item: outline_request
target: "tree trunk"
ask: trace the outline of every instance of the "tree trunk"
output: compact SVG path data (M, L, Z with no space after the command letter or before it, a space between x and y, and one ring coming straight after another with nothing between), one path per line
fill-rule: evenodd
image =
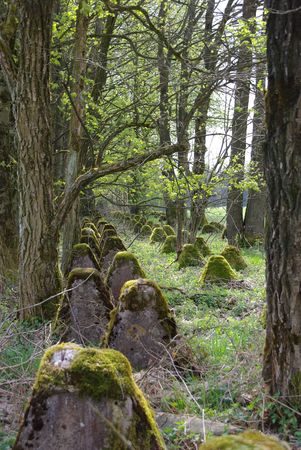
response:
M266 208L266 189L262 182L264 168L263 165L263 147L265 135L265 125L264 116L265 112L264 107L264 99L263 90L265 74L265 65L259 63L256 68L256 89L254 106L253 133L251 159L251 164L255 165L251 169L258 178L259 176L259 191L253 191L249 188L248 198L244 222L244 240L248 245L252 245L257 240L263 240L264 232L264 227Z
M65 191L68 191L77 177L81 168L81 153L84 134L83 122L85 110L84 91L84 78L87 66L86 55L87 34L89 23L89 17L84 13L83 6L86 0L80 0L77 11L77 17L75 38L74 47L73 74L74 85L72 90L75 95L73 102L70 121L69 150L66 172L66 178ZM66 219L63 230L62 270L64 274L68 266L73 246L79 238L80 230L79 205L80 201L78 197L75 201Z
M276 0L268 0L267 5L270 11L280 11L280 13L269 12L267 24L268 50L268 68L267 123L267 140L264 158L267 187L267 204L268 228L266 248L267 256L267 325L263 375L271 394L280 393L282 401L295 402L300 408L301 382L301 254L300 250L301 240L301 208L300 204L301 194L301 89L301 13L299 0L288 0L280 3Z
M52 1L42 2L31 0L23 0L19 5L20 21L20 54L16 96L16 125L19 147L18 163L19 175L20 211L20 250L19 259L20 285L21 317L26 318L39 313L45 317L52 317L54 312L54 301L49 301L40 306L36 304L59 292L60 286L58 271L57 236L54 235L52 227L54 221L52 163L52 151L50 127L49 65L52 22Z
M1 104L0 125L0 234L2 241L2 258L4 266L4 270L17 268L18 232L18 218L17 195L16 183L17 179L16 151L14 143L14 137L12 123L12 104L11 97L0 70L0 100Z
M243 193L237 185L243 180L245 159L247 126L251 71L252 55L252 51L250 47L250 39L248 37L242 41L238 56L237 67L237 76L235 92L234 110L232 122L232 133L231 150L230 167L236 167L234 179L231 180L228 188L227 209L227 237L230 244L235 244L237 240L243 236ZM256 12L256 0L244 0L243 5L243 11L242 20L247 21L255 16Z

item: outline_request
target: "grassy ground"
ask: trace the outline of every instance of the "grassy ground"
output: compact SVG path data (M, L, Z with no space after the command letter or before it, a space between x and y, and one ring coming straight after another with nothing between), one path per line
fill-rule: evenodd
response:
M262 429L267 408L271 409L276 405L269 402L264 394L261 377L261 363L264 340L264 315L265 279L264 256L261 248L244 249L242 252L249 266L238 276L240 281L229 286L200 286L199 280L202 268L198 267L190 267L179 270L175 258L175 254L165 255L161 253L159 245L150 245L148 239L138 240L127 227L118 223L118 231L131 252L135 254L148 277L158 283L175 313L179 331L187 340L193 351L200 373L180 376L165 372L160 373L160 389L147 393L152 404L159 410L175 414L191 414L245 428L249 426ZM18 426L19 417L17 413L22 409L30 391L35 372L44 349L52 343L49 324L36 322L23 324L15 320L12 310L17 298L13 282L1 302L0 341L0 450L9 450ZM177 426L166 429L165 436L169 449L195 449L198 436L185 434L181 420ZM218 255L226 245L219 235L204 235L213 253ZM298 444L298 433L294 428L293 419L287 417L279 431L281 435L289 434L294 436L294 442ZM224 214L223 208L216 208L209 213L209 220L221 221Z

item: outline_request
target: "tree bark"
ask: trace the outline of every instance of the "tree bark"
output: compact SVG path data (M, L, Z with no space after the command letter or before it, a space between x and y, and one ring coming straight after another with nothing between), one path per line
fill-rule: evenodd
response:
M243 237L243 193L237 185L243 180L245 159L247 126L251 71L252 55L252 51L250 47L250 39L248 37L242 41L239 51L237 65L237 76L235 92L234 110L232 122L232 135L231 148L230 167L236 167L234 179L230 180L230 184L228 188L227 209L227 237L230 244L235 244L239 238ZM244 0L242 19L246 21L256 16L256 0Z
M263 375L272 395L278 393L282 396L281 400L296 404L300 408L301 380L301 256L300 250L301 238L301 108L301 20L300 2L296 0L288 0L280 3L276 0L268 0L267 5L270 11L267 22L268 89L266 118L267 122L267 142L264 156L267 193L268 230L266 247L267 259L267 325Z
M266 210L266 190L262 179L264 170L263 163L263 151L265 135L265 123L264 116L265 114L263 89L265 77L265 65L262 63L256 65L256 88L254 106L253 133L251 159L251 164L255 166L251 169L258 178L259 176L259 191L253 191L249 188L248 198L244 222L244 240L247 245L251 245L258 239L262 240L264 236L264 226Z
M84 132L83 125L85 109L84 90L84 78L87 66L86 55L87 35L89 23L89 18L84 11L83 6L86 0L80 0L78 5L75 38L74 44L73 71L72 73L74 82L72 92L75 96L73 102L70 120L69 143L68 147L69 152L66 171L65 186L65 191L68 191L78 175L81 168L81 153L84 137ZM74 202L63 227L63 239L62 268L63 274L67 270L73 246L79 238L80 229L79 210L79 197Z
M19 221L20 235L20 244L19 265L20 285L21 317L26 318L35 314L47 317L53 317L55 300L39 305L35 305L60 291L60 283L58 271L57 236L53 233L54 213L53 199L52 156L50 121L49 72L51 34L52 24L52 11L53 1L41 2L33 0L24 0L19 4L20 24L20 54L16 94L16 127L19 147L18 152L19 185L20 201L20 217Z

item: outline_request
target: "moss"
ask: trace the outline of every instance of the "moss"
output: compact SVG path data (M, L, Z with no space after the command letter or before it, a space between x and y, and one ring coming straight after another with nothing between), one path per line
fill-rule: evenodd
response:
M175 235L175 231L174 230L170 225L166 224L161 228L163 228L167 236L170 236Z
M160 242L158 243L164 242L167 236L163 228L161 227L157 227L155 228L154 228L150 237L150 242L153 243Z
M111 223L107 223L103 225L102 233L103 233L107 230L111 230L115 231L115 234L117 234L117 231L114 225L110 224Z
M176 251L176 236L172 235L171 236L167 236L167 237L164 242L163 246L161 250L162 253L172 253Z
M205 282L214 283L222 283L227 282L231 280L237 279L236 274L227 261L223 256L211 256L208 261L204 269L200 279L201 284L204 284Z
M105 225L109 223L104 219L100 219L96 222L96 226L98 230L99 231L101 232L104 226Z
M274 437L265 435L257 431L246 431L238 435L232 436L224 436L211 439L206 443L199 447L200 450L282 450L290 448L286 444L281 442Z
M139 277L144 278L145 274L141 267L137 259L134 254L131 253L126 251L121 251L123 252L118 252L115 256L113 261L110 267L108 272L107 279L108 280L114 271L124 264L128 264L129 263L131 264L133 268L133 272L135 275L139 275Z
M94 229L93 229L89 227L85 227L81 229L81 236L86 236L93 237L96 241L98 237L98 235L99 234L95 233Z
M184 268L190 266L197 266L201 265L205 262L204 261L197 247L191 244L185 244L179 257L179 269Z
M93 262L94 265L96 269L100 269L100 264L95 254L89 245L85 243L81 243L74 245L72 250L71 261L75 258L88 255Z
M195 241L195 246L204 257L209 256L211 252L209 247L206 243L203 237L197 237Z
M245 269L247 266L246 262L242 256L238 248L230 245L225 247L221 254L228 262L232 268L238 271Z
M263 245L264 242L264 238L263 234L247 234L239 238L237 242L240 247L251 248L249 247L259 246Z
M146 224L144 224L141 229L140 232L140 236L145 237L150 236L152 232L152 230L150 226Z

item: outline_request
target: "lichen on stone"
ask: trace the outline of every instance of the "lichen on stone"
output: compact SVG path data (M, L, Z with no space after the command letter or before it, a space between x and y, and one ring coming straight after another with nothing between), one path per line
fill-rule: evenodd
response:
M174 235L169 235L171 236L167 236L161 249L161 252L164 253L172 253L176 251L176 236Z
M230 245L225 247L221 254L228 262L233 269L238 271L243 270L247 267L247 264L240 252L240 251L237 247Z
M190 266L200 266L204 264L204 260L201 255L197 247L191 244L185 244L182 249L181 253L179 257L179 269L184 268Z
M210 257L205 266L200 279L201 284L207 283L225 283L229 281L237 279L237 275L224 257L219 255L219 256L214 255Z
M155 228L154 228L150 237L150 243L160 243L164 242L167 236L163 228L161 227L157 227Z
M231 436L223 436L210 439L204 444L199 447L199 450L282 450L289 449L289 446L285 443L281 442L272 436L265 435L262 433L254 430L249 430L237 435Z

